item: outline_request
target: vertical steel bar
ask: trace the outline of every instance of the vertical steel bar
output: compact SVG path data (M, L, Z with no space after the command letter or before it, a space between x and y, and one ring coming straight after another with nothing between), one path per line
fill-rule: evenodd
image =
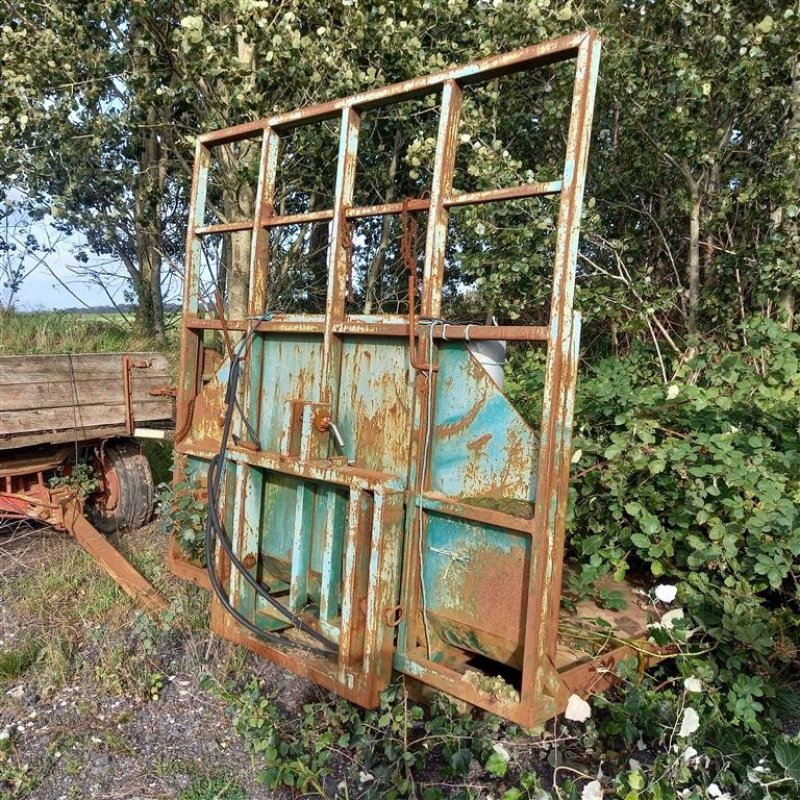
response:
M274 202L279 146L279 136L270 128L266 128L263 134L255 210L252 233L252 243L250 265L250 293L249 316L260 317L266 309L269 249L269 230L263 227L263 221L274 214Z
M444 271L449 212L444 203L452 190L458 139L458 129L463 96L462 88L454 80L449 80L442 87L440 116L434 164L424 258L423 289L421 312L423 316L438 317L441 312L441 295Z
M296 492L296 498L293 542L291 564L291 576L289 602L290 609L294 614L299 612L308 604L308 575L311 552L311 533L313 525L314 494L308 482L301 480Z
M579 229L592 120L593 104L599 61L599 41L594 31L586 34L579 47L558 221L550 318L550 333L545 373L542 422L537 477L536 501L533 524L534 532L527 608L522 683L522 703L531 707L545 691L548 668L555 655L557 631L551 620L557 620L560 601L560 567L563 551L569 465L570 431L564 426L571 418L574 393L573 328L573 301Z
M323 555L321 582L320 619L325 622L330 622L334 617L338 616L340 599L339 587L341 578L342 556L342 549L344 533L339 523L343 502L341 496L337 490L330 488L328 492L327 503L327 510Z
M441 297L445 260L449 212L444 202L452 190L460 113L464 92L455 81L449 80L443 85L424 255L422 316L437 317L441 312ZM399 630L398 649L403 652L414 644L422 565L420 561L420 537L424 537L424 512L416 506L418 494L425 491L424 482L427 476L422 475L418 466L425 458L426 427L429 406L428 394L434 391L434 374L430 372L424 378L418 372L414 374L414 421L411 433L407 499L408 507L405 538L408 544L404 555L403 603L406 613ZM423 348L429 363L433 360L433 353Z
M363 670L370 680L373 676L379 681L379 691L390 681L395 618L385 616L388 612L392 613L397 600L402 549L403 493L391 493L375 492L369 567L369 580Z
M357 157L358 139L360 127L360 115L354 107L347 106L342 110L339 150L332 223L330 229L328 263L328 287L323 348L321 402L330 403L332 414L335 419L336 412L339 364L341 357L341 342L334 332L334 326L343 320L349 263L351 255L344 212L353 202Z
M258 571L260 540L260 520L262 509L264 482L263 472L257 468L237 463L236 472L233 530L235 534L235 551L244 563L251 575L257 576ZM234 570L233 576L232 601L241 613L252 620L256 604L255 590Z
M369 558L369 546L372 518L370 497L367 492L353 487L350 492L345 535L342 583L342 606L339 660L340 668L340 680L346 684L353 682L363 653L365 621L360 605L360 599L366 596Z
M201 257L201 242L194 230L203 224L205 213L207 182L210 162L210 151L198 141L195 150L185 253L183 307L178 392L176 407L176 431L182 432L188 423L189 406L198 391L200 335L187 326L188 317L196 317L198 310L199 281L198 268Z
M262 220L273 214L279 144L279 138L271 128L266 128L263 134L259 170L259 175L251 239L249 315L254 318L262 316L266 310L267 288L269 261L269 239L270 231L262 226ZM264 340L263 335L256 333L251 342L249 355L246 359L243 372L244 405L247 409L248 418L258 435L260 430ZM237 433L242 436L244 424L239 419Z

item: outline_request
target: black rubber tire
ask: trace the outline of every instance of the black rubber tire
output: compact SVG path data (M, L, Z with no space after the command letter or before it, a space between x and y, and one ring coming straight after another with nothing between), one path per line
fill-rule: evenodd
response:
M116 481L117 495L113 508L108 508L108 493L100 493L89 505L88 510L91 521L100 531L107 534L140 528L152 518L155 488L150 467L140 445L132 440L120 439L107 443L97 451L97 462L100 472Z

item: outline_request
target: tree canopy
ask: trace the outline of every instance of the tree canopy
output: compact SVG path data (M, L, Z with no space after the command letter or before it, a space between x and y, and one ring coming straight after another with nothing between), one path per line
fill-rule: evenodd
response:
M590 25L601 29L604 45L588 190L579 300L589 322L616 348L620 334L656 337L676 351L694 334L715 330L755 310L790 318L797 286L798 191L798 13L778 2L611 2L592 3L436 1L320 3L296 0L274 4L259 0L131 3L109 0L48 5L23 0L3 2L0 107L0 181L6 190L14 185L66 230L80 231L93 251L118 258L138 299L140 326L157 336L163 333L162 285L169 276L180 276L193 138L197 133L421 74ZM556 70L531 82L495 81L474 94L464 110L459 161L464 188L488 186L544 173L558 163L568 82ZM548 268L547 208L520 207L471 212L458 219L459 256L452 258L454 284L477 286L493 314L511 319L536 315L537 287ZM434 143L423 103L398 109L365 144L360 166L364 195L375 202L423 192ZM312 132L288 141L284 201L301 205L323 201L334 136ZM247 173L253 154L238 153L221 160L217 212L224 217L247 212L253 197ZM363 229L364 307L376 306L376 267L390 271L392 233L376 223ZM280 251L309 256L306 266L313 269L311 231L303 231ZM526 231L509 234L506 224L516 213L535 221ZM389 274L381 286L386 303L393 298Z
M600 30L603 46L578 267L577 305L584 314L582 379L578 393L570 547L581 563L568 581L575 595L598 593L599 578L644 568L654 579L672 581L687 615L680 631L702 630L706 649L676 668L710 687L692 706L704 710L703 735L723 761L714 779L744 798L797 788L800 749L785 738L768 748L765 731L797 702L800 526L800 335L793 331L800 272L800 17L797 4L770 0L360 0L62 0L0 0L0 200L7 202L0 221L48 215L60 231L80 233L88 251L114 258L129 286L141 332L164 337L164 288L181 281L192 157L197 134L438 70L590 26ZM462 321L544 322L555 224L551 203L537 199L453 210L446 276L446 315ZM462 112L455 182L458 189L472 191L560 177L571 83L569 73L555 66L532 77L500 78L470 90ZM364 115L358 154L357 202L375 204L422 196L432 175L436 96ZM408 301L400 244L402 219L366 220L355 227L351 312L403 312ZM272 234L268 308L314 311L324 306L326 224L308 224ZM282 138L276 204L284 214L324 207L331 199L338 130L329 123L299 129ZM683 713L688 694L673 691L674 675L650 695L631 674L625 703L608 708L606 724L631 752L648 736L669 745L666 759L652 770L653 784L688 786L694 766L673 750L673 734L662 723L665 692ZM250 146L216 149L208 205L209 221L232 221L253 215L257 155ZM509 395L534 418L542 381L536 352L512 352L506 377ZM226 286L207 284L206 304L221 287L232 305L246 272L236 256L249 249L249 230L208 246L207 261L226 268ZM9 233L0 228L0 299L25 277ZM633 769L621 797L668 797L669 793L643 795ZM46 245L25 238L22 245L46 259ZM765 769L787 770L770 785Z

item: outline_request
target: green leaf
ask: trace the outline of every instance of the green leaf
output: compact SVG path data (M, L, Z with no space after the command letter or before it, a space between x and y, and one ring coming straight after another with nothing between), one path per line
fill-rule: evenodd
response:
M508 763L500 754L493 752L489 757L485 765L485 769L492 775L496 777L501 777L505 776L508 770Z
M648 549L651 543L648 537L641 533L632 534L630 538L632 543L639 549Z
M473 754L471 750L467 748L462 748L455 751L450 757L449 761L450 765L457 774L465 776L469 773L470 766L473 756Z
M796 782L800 783L800 746L786 739L780 739L774 745L773 751L776 759L779 764L786 772L787 776L791 778Z

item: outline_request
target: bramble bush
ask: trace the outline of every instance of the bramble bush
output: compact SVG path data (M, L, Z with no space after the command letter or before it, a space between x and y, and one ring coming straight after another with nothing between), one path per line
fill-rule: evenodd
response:
M645 566L658 581L676 583L678 601L715 647L710 661L722 683L731 688L730 707L733 722L758 731L763 702L744 703L735 689L744 677L754 685L776 689L796 664L800 603L800 513L800 336L763 321L743 331L748 345L728 351L716 344L705 346L679 366L667 387L656 380L655 365L642 353L602 361L581 381L577 405L577 477L573 479L574 497L570 544L582 567L582 585L610 572L621 578L630 570ZM762 692L767 705L771 692Z
M568 555L578 565L568 587L579 596L592 595L599 577L638 578L648 587L663 583L677 589L672 619L692 643L643 681L628 679L618 692L592 702L604 711L594 724L602 741L622 740L621 749L645 742L662 752L643 776L619 771L614 786L620 797L670 797L678 785L692 798L700 765L709 794L699 789L698 797L795 797L800 783L800 740L787 734L800 717L799 643L800 634L800 337L769 321L752 320L728 344L700 344L672 366L674 377L665 386L654 353L642 346L619 358L603 358L579 377ZM512 396L533 418L541 393L541 370L531 362L515 365L510 383ZM689 738L677 738L675 725L688 707L700 718ZM702 692L695 694L675 689L685 677L700 681ZM663 645L676 631L653 625L653 639Z

